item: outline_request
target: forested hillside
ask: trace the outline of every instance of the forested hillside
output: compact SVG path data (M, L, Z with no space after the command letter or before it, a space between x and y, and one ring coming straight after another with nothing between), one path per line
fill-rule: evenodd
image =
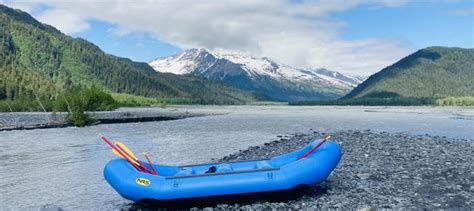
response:
M453 48L443 47L429 47L418 51L385 68L379 72L371 76L365 81L344 97L344 99L367 98L433 98L431 99L455 96L474 96L474 49Z
M53 100L58 99L61 93L73 87L80 86L89 87L93 85L112 93L124 93L143 96L184 103L225 104L240 104L254 100L253 95L228 87L222 84L199 78L186 76L178 76L170 74L157 73L145 63L134 62L128 59L106 54L93 44L82 39L69 37L52 27L38 22L27 13L0 5L0 100L7 100L11 101L32 99Z
M341 99L330 101L310 101L291 103L295 105L402 105L406 106L411 105L438 105L461 106L474 106L474 49L439 47L429 47L418 51L385 68L379 72L371 76L348 94Z

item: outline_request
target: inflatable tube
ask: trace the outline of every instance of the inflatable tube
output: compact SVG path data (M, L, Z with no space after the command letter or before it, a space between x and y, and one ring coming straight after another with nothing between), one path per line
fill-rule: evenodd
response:
M337 165L341 157L341 150L338 144L328 140L306 158L297 160L302 155L320 142L319 139L296 151L269 159L249 161L179 166L159 165L153 165L160 175L153 175L139 172L124 159L116 159L109 162L104 169L104 176L107 182L124 198L137 202L143 202L156 204L169 205L192 202L197 203L212 200L236 199L240 197L267 195L277 195L286 191L294 191L306 186L313 186L325 180Z

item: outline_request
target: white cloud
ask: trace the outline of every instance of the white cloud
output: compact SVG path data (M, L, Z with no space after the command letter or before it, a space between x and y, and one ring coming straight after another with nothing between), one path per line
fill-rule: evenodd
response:
M37 16L39 21L49 24L54 26L64 33L71 34L83 31L88 30L90 27L85 18L81 17L79 14L73 13L63 9L49 9Z
M156 1L148 0L136 1L128 0L114 1L108 0L94 1L88 0L72 1L38 0L50 8L38 15L39 20L52 25L67 33L73 33L88 29L87 19L97 19L109 22L116 26L112 32L123 35L129 33L149 33L156 38L183 48L190 48L201 47L216 51L235 52L251 54L255 56L266 56L280 62L285 63L298 67L324 67L348 73L359 74L368 74L377 71L401 58L413 50L396 40L367 39L355 40L344 40L340 35L340 29L346 27L346 23L329 18L330 13L349 10L360 5L379 7L394 7L404 5L405 1L386 0L314 1L268 0L231 0L225 1L203 0L184 0Z

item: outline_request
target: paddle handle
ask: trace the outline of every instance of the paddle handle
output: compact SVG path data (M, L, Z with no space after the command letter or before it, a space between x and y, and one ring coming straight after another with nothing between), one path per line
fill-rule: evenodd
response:
M310 150L301 156L296 160L299 160L305 158L308 156L324 143L329 139L332 137L330 136L325 137L320 143L319 143Z
M143 153L144 155L144 156L148 162L152 169L154 174L157 175L158 175L158 173L151 161L148 156L147 153Z
M103 136L101 136L101 139L107 143L111 148L115 150L126 160L134 167L139 171L142 172L141 168L131 161L122 151L113 144L106 138Z
M138 165L140 169L141 169L146 173L154 174L139 160L137 158L135 161L139 163L139 165ZM123 152L124 152L124 154L128 156L128 158L134 159L132 158L133 156L126 152L128 151L125 150L119 145L115 145Z

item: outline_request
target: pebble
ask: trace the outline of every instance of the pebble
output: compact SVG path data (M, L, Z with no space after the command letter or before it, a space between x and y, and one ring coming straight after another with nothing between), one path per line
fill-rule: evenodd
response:
M46 204L48 205L44 205L39 208L39 211L62 211L63 209L56 205L52 204Z

